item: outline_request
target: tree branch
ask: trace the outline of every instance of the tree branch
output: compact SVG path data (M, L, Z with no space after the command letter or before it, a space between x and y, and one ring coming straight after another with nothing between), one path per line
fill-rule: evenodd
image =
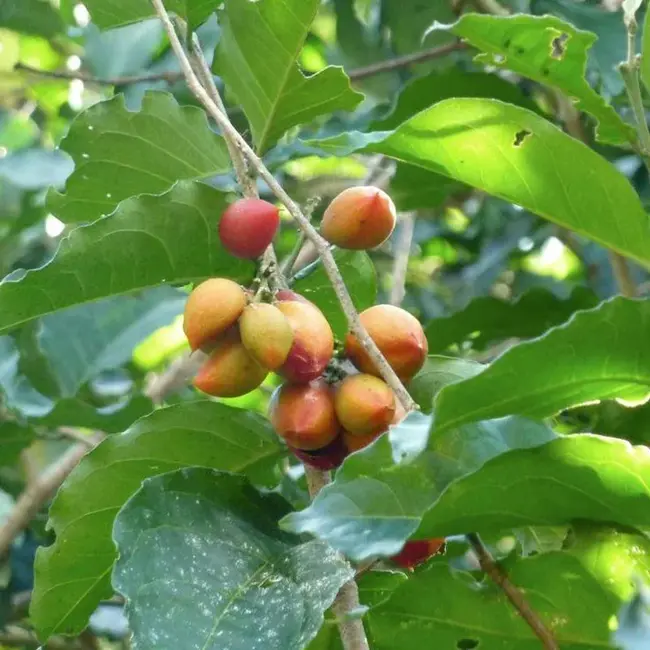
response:
M362 619L347 619L348 614L358 609L360 605L358 586L354 578L341 588L332 606L332 610L336 615L344 650L369 650L368 644ZM324 486L331 482L330 472L322 471L305 464L305 475L310 496L312 501Z
M45 502L51 498L63 482L89 450L88 443L77 443L68 450L39 477L28 486L18 499L13 510L5 522L0 528L0 558L4 557L9 551L14 539L26 528ZM101 436L95 435L95 445L101 440Z
M358 81L379 74L391 71L444 56L452 52L460 50L466 47L464 43L460 41L456 41L451 43L418 52L371 64L367 66L349 71L348 76L353 81Z
M249 145L233 126L225 113L220 110L198 79L171 22L162 0L152 0L153 5L163 24L182 69L189 88L227 136L237 143L251 165L293 217L296 223L314 245L341 304L351 330L364 348L384 379L391 387L406 411L415 410L417 406L393 370L387 362L361 323L349 293L338 270L336 263L328 244L311 224L298 205L293 201Z
M515 608L540 640L544 648L548 650L559 650L559 646L554 637L537 614L530 606L522 593L509 579L505 573L499 566L483 543L478 534L472 533L467 535L467 539L475 553L481 569L501 588L510 602Z
M162 81L169 83L174 83L184 78L182 72L165 72L109 78L103 79L81 71L55 71L41 70L22 63L17 63L14 70L31 74L46 78L66 80L79 80L85 83L100 85L115 86L131 85L143 82Z

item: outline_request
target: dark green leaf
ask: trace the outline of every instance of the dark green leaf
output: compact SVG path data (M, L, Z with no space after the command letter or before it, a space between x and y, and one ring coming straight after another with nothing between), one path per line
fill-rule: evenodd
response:
M201 401L160 409L134 424L125 434L109 437L83 459L61 488L50 510L50 522L57 536L55 544L38 552L36 563L36 584L31 609L32 620L44 639L56 633L71 633L81 631L100 600L111 596L110 573L117 554L111 539L111 530L117 512L138 488L143 479L187 466L198 466L247 474L254 482L270 485L274 482L268 472L283 454L283 448L267 422L256 414L209 401Z
M595 34L577 29L567 22L553 16L541 16L519 15L506 17L474 14L466 14L455 24L444 27L482 51L476 58L477 62L503 69L508 69L543 84L553 86L575 99L577 108L595 117L599 125L597 131L600 140L609 144L627 145L635 141L635 135L631 127L624 122L616 112L585 80L587 54L596 39Z
M482 72L466 72L455 68L444 72L436 71L414 80L403 89L392 112L389 116L373 124L373 129L385 131L393 130L421 111L445 99L463 97L499 99L504 102L514 104L533 111L539 111L534 101L517 86L496 75Z
M644 444L650 447L650 401L635 407L619 403L615 400L601 400L597 403L579 407L569 412L567 416L577 421L576 428L580 431L589 432L626 439L634 444Z
M81 306L46 316L42 321L38 339L41 349L56 376L61 395L67 397L75 396L82 385L103 371L118 368L130 360L134 349L140 342L162 326L169 325L176 316L182 312L187 294L169 287L159 287L136 295L123 296Z
M390 600L368 614L372 650L394 650L398 648L423 648L434 647L456 649L479 648L483 650L537 650L541 643L509 602L502 591L488 581L476 582L466 574L458 575L451 571L444 560L438 560L410 579L396 591ZM616 612L616 607L603 592L599 584L581 565L577 559L563 553L551 553L510 563L507 569L511 581L526 592L526 600L556 636L562 650L589 650L610 648L608 621Z
M329 67L310 77L305 77L298 67L296 61L319 6L321 0L286 0L279 2L264 0L253 2L246 0L227 0L219 21L223 30L215 61L215 68L222 77L228 89L237 99L248 119L257 149L263 152L285 132L295 126L306 123L319 116L338 110L352 110L364 97L351 89L348 78L340 68Z
M348 329L347 321L331 283L320 262L316 262L301 273L293 288L297 292L303 295L319 307L328 319L335 335L339 338L343 338ZM368 255L364 252L345 251L339 250L335 252L337 264L357 310L362 311L374 304L377 292L377 280L374 266Z
M102 29L107 29L133 23L156 15L150 0L85 0L84 4L88 10L94 23ZM165 6L168 11L176 13L182 16L185 15L186 0L165 0ZM63 0L65 4L72 4L73 0Z
M198 179L229 171L230 165L224 140L210 129L204 112L196 107L180 107L169 93L151 91L145 94L141 109L137 111L127 111L123 95L119 94L107 101L97 103L77 117L60 147L74 159L75 170L68 180L63 194L52 190L48 196L48 206L63 222L89 222L112 212L118 204L125 199L139 194L159 194L166 191L178 180Z
M535 418L550 416L562 409L595 399L618 397L633 400L648 395L650 383L650 347L645 346L650 318L650 302L632 300L620 297L604 303L595 309L576 313L568 323L551 330L541 338L522 343L510 349L477 376L443 389L438 396L436 404L436 425L439 429L452 428L468 422L514 414Z
M586 434L578 434L553 440L534 448L513 450L490 460L479 469L450 485L424 517L416 535L420 538L477 531L499 530L529 525L561 525L577 520L587 520L642 528L650 526L650 494L647 488L650 478L650 456L646 447L631 447L627 442Z
M0 316L0 331L65 308L111 296L129 293L163 283L186 284L213 275L220 275L244 282L252 280L253 264L236 259L225 252L216 233L218 221L227 204L225 194L200 183L187 182L178 184L162 196L139 196L123 202L115 213L92 224L78 228L62 241L56 256L49 264L39 270L29 271L19 280L9 279L0 284L0 300L3 306Z
M452 179L414 165L398 163L396 167L396 171L390 182L389 193L399 211L409 211L421 209L433 209L439 207L453 194L463 189L464 185Z
M461 98L443 101L407 121L381 143L372 145L369 149L450 177L521 206L562 226L572 229L645 264L650 261L650 223L636 193L626 178L607 161L542 118L524 109L493 100ZM626 214L625 221L612 219L614 214ZM484 164L487 155L491 164Z
M35 35L50 38L62 32L64 27L61 17L49 0L3 0L0 4L0 27Z
M5 422L0 423L0 449L2 450L0 454L0 465L10 465L17 461L21 451L25 448L29 446L35 437L34 433L32 429L14 422Z
M203 469L186 469L147 480L116 516L114 537L120 555L113 572L113 584L127 599L127 613L135 643L141 650L193 646L209 650L301 650L316 634L323 622L323 614L332 603L341 586L354 576L354 571L344 559L323 543L284 533L277 526L277 521L289 510L287 502L276 495L261 495L244 478ZM171 609L176 616L167 616Z
M492 343L512 337L521 338L532 338L540 335L550 328L564 322L577 310L593 308L599 303L592 291L578 286L567 300L562 300L546 289L540 288L531 289L515 301L511 303L489 296L483 296L475 299L464 309L449 316L431 321L426 329L430 353L444 352L453 344L459 345L470 340L473 349L482 350Z

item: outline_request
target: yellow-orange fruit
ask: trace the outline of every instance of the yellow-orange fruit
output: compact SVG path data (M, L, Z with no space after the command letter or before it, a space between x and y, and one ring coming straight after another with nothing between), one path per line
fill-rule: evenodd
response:
M371 444L374 440L380 436L385 431L376 432L368 434L358 435L360 434L353 434L347 431L343 431L342 437L346 449L349 454L364 448Z
M294 335L293 343L286 360L279 370L280 374L288 380L295 383L306 383L320 376L332 357L334 346L334 338L330 325L317 307L311 303L293 300L277 302L277 307L288 320Z
M348 188L340 193L329 205L324 213L321 225L321 233L326 240L342 248L360 250L375 248L385 241L393 231L396 221L396 211L394 203L386 193L378 188L370 186Z
M336 439L340 426L335 414L333 391L322 379L305 384L286 384L277 389L272 397L269 409L270 420L277 433L292 447L299 450L310 451L324 448Z
M196 287L189 296L185 306L183 328L192 350L198 349L208 342L217 338L237 321L245 308L247 300L244 289L236 283L230 280L222 278L213 278L205 281Z
M382 380L372 375L365 374L347 376L337 387L335 395L335 406L337 417L343 428L351 434L364 435L385 431L392 421L396 410L396 401L392 389Z
M269 373L249 353L244 346L235 327L234 327L218 340L208 359L201 368L194 380L194 385L200 390L210 395L218 397L237 397L245 394L259 387Z
M293 344L294 334L288 319L276 306L264 303L252 303L245 308L239 320L239 326L241 338L244 345L253 358L264 367L270 370L275 370L284 364Z
M425 362L428 350L428 344L422 326L415 317L403 309L390 305L376 305L361 313L360 318L368 333L400 379L407 381L419 371ZM379 376L377 369L354 335L350 333L346 336L345 347L346 354L358 369L365 373Z

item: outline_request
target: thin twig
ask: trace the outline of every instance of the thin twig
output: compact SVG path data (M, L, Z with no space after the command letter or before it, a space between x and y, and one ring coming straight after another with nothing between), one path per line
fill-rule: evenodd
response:
M634 113L640 148L640 153L648 170L650 171L650 131L648 127L640 84L640 63L639 58L636 54L636 43L637 23L634 16L626 16L625 23L627 34L627 60L619 65L619 70L623 79L630 104Z
M502 590L508 599L540 640L544 648L548 650L559 650L559 645L552 634L538 615L531 607L522 593L511 581L494 559L480 538L478 534L472 533L467 535L467 539L477 557L478 562L481 568Z
M110 78L99 78L82 71L55 71L41 70L22 63L18 63L13 70L24 72L42 77L55 79L68 80L79 80L89 84L117 86L130 85L143 82L164 81L168 83L174 83L183 79L183 72L168 72L151 73L140 75L126 76Z
M294 219L296 223L314 245L341 304L351 330L363 347L384 379L391 387L406 411L416 410L417 406L393 370L387 362L361 323L349 293L338 270L336 263L328 244L319 234L297 204L293 201L242 136L238 132L208 94L197 77L177 35L162 0L152 0L152 4L162 21L174 51L185 74L186 81L189 88L206 109L225 134L237 143L249 162Z
M100 78L84 71L41 70L24 64L18 63L14 69L45 78L68 80L78 80L91 84L111 86L125 86L144 82L165 81L170 84L184 79L184 72L164 72L108 78ZM393 71L414 64L437 58L465 47L462 42L455 42L419 52L378 62L367 66L351 70L348 75L352 81L356 81L389 71Z
M206 356L203 352L198 351L192 354L185 353L175 359L164 372L153 376L148 380L148 384L144 391L145 395L151 399L154 404L159 404L163 402L165 397L184 387L192 376L197 372L200 366L205 360Z
M357 81L382 73L391 71L444 56L452 52L465 48L465 44L460 41L455 41L444 45L380 62L352 70L347 74L352 81Z
M412 243L415 225L415 219L413 213L406 213L401 216L399 237L396 244L394 257L393 272L393 283L391 288L390 301L392 305L399 306L404 298L406 289L406 280L408 265L408 261Z
M38 478L29 485L18 499L11 513L0 528L0 558L4 557L8 552L14 539L26 528L40 509L54 494L59 487L90 449L86 443L78 443L65 452L61 457ZM101 440L100 436L96 435L94 441L96 445Z

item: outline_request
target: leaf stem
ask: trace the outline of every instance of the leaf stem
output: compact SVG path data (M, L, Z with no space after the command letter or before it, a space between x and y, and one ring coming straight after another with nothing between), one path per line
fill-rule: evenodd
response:
M226 137L235 141L251 165L279 200L286 208L298 226L315 247L346 316L350 329L362 345L384 379L392 389L406 411L416 410L417 406L393 370L387 362L361 323L353 302L338 269L328 243L323 239L304 214L298 204L290 197L246 141L233 126L227 116L212 99L197 77L178 37L162 0L152 0L153 5L163 24L184 74L189 88L219 126Z
M559 646L553 635L535 611L531 608L522 592L510 581L507 575L496 562L478 534L472 532L466 536L468 541L477 557L480 567L505 594L508 599L533 631L547 650L559 650Z
M619 65L619 70L624 82L626 90L635 118L640 148L640 154L650 172L650 131L648 127L640 84L639 76L640 66L640 60L636 53L636 43L637 23L634 16L629 16L624 20L627 32L627 60Z

